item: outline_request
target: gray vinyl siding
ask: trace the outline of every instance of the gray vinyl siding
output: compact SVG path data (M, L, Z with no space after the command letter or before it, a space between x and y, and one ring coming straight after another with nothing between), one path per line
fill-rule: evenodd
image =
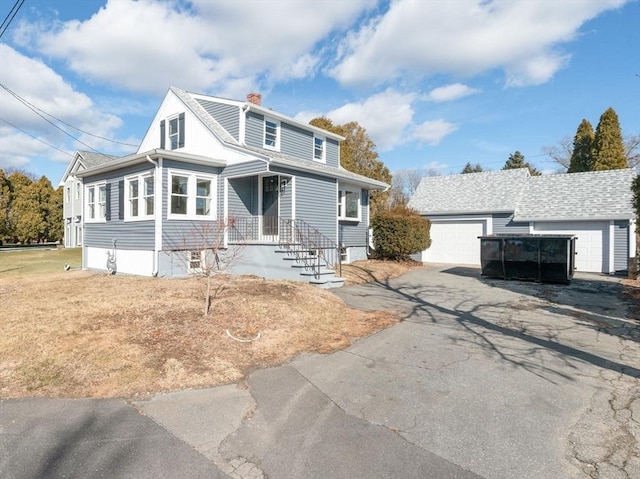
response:
M495 213L492 215L493 229L492 234L529 234L529 223L517 223L513 222L513 213Z
M240 117L240 111L238 107L231 105L205 100L197 99L198 103L232 136L239 141Z
M229 186L228 189L228 213L229 217L245 217L258 215L258 177L247 177L243 178L228 179Z
M222 219L224 190L219 167L189 164L171 160L165 160L163 164L162 181L162 219L163 223L162 234L162 250L173 250L188 249L197 246L201 247L206 240L199 237L204 230L211 229L218 219ZM217 187L216 206L217 220L180 220L168 219L169 197L169 170L179 170L210 175L218 175Z
M295 198L296 218L304 221L336 243L337 241L337 205L336 180L308 173L278 168L274 168L274 173L279 172L283 174L296 177Z
M297 158L313 161L314 143L314 133L286 122L280 122L280 147L279 152ZM245 141L248 146L260 148L264 148L264 116L250 111L247 113L245 127ZM336 140L326 139L326 164L335 167L339 167L339 145Z
M245 143L249 146L260 148L263 148L264 144L264 117L251 111L247 113L245 124Z
M280 134L281 134L280 143L280 149L281 153L307 160L313 160L313 140L314 136L312 132L303 130L287 123L281 123Z
M93 223L84 221L84 247L113 248L113 242L116 241L116 248L130 250L154 250L155 238L155 228L153 220L124 222L124 189L125 185L124 178L132 174L153 172L154 168L147 164L143 164L108 173L100 177L89 177L84 179L84 184L87 185L106 180L107 209L106 214L106 222ZM156 185L156 195L159 190Z
M254 175L267 172L267 161L248 161L250 162L245 162L228 166L222 170L222 177L238 177Z
M339 158L339 145L338 141L332 139L326 138L326 164L333 167L340 167Z
M360 196L361 200L361 221L357 222L345 221L339 221L339 244L349 247L356 246L366 246L367 244L369 219L368 214L369 196L367 190L361 190Z
M629 246L629 222L625 221L614 221L614 271L624 271L628 270Z
M284 191L281 191L279 201L279 216L284 219L292 219L292 206L293 195L291 179L288 177L280 177L280 181L287 181Z

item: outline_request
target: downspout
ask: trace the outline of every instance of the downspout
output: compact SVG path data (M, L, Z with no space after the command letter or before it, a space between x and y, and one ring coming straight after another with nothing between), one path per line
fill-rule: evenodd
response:
M153 277L157 277L159 265L159 252L160 248L159 243L159 237L161 241L162 225L161 221L162 217L162 203L161 162L161 158L156 161L152 160L150 156L146 154L146 159L154 165L154 229L155 233L154 240L154 248L152 274Z

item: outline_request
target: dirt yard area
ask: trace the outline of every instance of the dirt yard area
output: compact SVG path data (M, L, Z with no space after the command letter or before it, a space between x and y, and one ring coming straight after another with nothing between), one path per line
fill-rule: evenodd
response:
M281 363L305 351L327 353L348 346L356 339L373 333L399 321L391 312L366 313L349 308L332 293L302 283L265 280L257 277L217 276L213 284L215 295L211 313L203 317L205 281L200 278L168 279L115 276L73 270L66 272L12 276L7 273L0 276L0 397L48 396L53 397L130 397L164 391L206 387L238 381L253 369ZM351 284L395 277L419 265L369 261L345 266L343 274Z

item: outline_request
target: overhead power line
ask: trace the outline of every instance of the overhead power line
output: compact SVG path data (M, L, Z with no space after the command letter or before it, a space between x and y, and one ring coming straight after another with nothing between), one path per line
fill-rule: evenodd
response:
M55 146L50 144L39 138L20 128L15 125L7 120L1 117L0 116L0 120L4 122L12 127L17 130L44 144L71 157L75 156L74 155Z
M16 0L12 8L7 15L7 16L0 26L0 39L6 31L18 12L22 6L25 0Z
M48 119L45 115L61 123L82 133L111 142L134 147L139 146L132 144L126 143L113 140L97 135L88 132L72 125L37 107L16 93L5 85L0 82L0 87L6 91L17 100L35 113L50 124L63 133L79 143L100 154L101 152L68 132L55 123Z

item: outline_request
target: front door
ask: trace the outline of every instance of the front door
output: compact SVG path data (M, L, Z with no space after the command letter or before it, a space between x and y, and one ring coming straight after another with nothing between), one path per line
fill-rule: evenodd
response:
M279 177L277 176L262 177L262 233L264 237L273 237L272 239L276 239L278 235L279 192Z

